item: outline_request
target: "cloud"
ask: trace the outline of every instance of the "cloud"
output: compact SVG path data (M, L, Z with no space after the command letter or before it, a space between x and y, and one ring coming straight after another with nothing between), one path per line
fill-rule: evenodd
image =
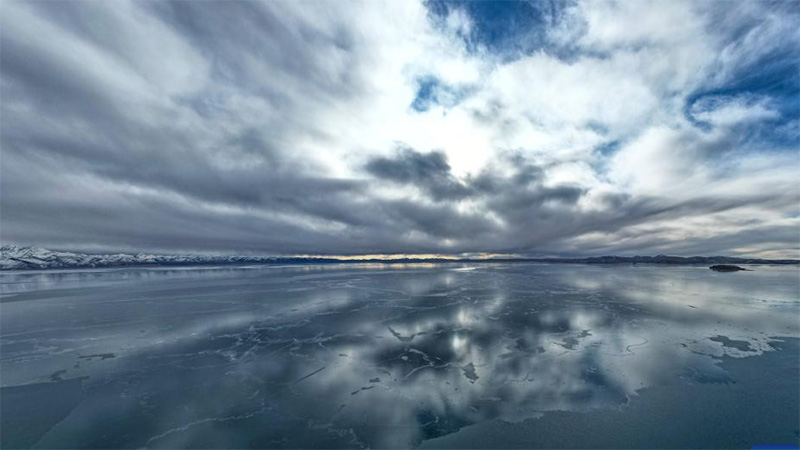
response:
M608 253L719 253L797 257L800 193L796 179L800 119L797 11L785 3L633 2L497 3L465 2L370 2L349 0L335 4L300 2L4 2L0 23L0 133L0 236L3 241L65 249L284 254L433 253L496 252L538 255L570 255Z
M395 158L383 157L376 157L369 161L365 168L372 175L378 179L403 184L412 184L422 189L433 199L438 201L445 200L458 200L471 194L469 188L456 180L452 173L446 157L442 152L436 151L424 154L406 147L400 149Z
M748 95L738 96L706 96L693 103L690 108L690 114L695 121L707 123L711 125L736 125L749 122L754 122L780 118L780 113L771 106L769 98L759 97Z

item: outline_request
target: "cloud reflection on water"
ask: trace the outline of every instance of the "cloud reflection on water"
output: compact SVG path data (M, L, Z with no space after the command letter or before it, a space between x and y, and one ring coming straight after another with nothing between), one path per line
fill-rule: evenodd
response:
M713 360L721 355L752 356L769 349L770 336L799 336L797 267L764 267L752 272L719 275L701 267L610 267L532 264L459 266L447 265L344 266L199 270L120 270L71 273L3 274L2 357L3 387L50 381L53 372L66 369L64 380L84 376L83 397L67 417L42 436L38 446L168 447L197 446L258 447L405 447L492 418L516 421L555 411L596 410L619 407L642 388L682 377L697 383L731 381ZM749 342L752 352L730 347L715 335ZM115 358L78 358L112 352Z

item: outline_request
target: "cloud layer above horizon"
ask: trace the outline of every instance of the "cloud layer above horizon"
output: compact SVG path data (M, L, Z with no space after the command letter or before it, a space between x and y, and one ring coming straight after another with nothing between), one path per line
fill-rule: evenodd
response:
M797 2L641 1L613 2L443 2L348 1L3 2L0 17L0 137L0 236L3 242L75 250L298 254L443 254L496 253L541 256L658 254L794 257L800 256L800 9Z

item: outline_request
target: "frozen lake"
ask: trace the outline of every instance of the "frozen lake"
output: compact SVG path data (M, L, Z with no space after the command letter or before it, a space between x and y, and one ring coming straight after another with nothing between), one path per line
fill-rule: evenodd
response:
M756 266L749 272L717 273L702 267L517 264L267 266L207 268L151 268L1 273L0 346L2 447L78 448L203 447L265 448L456 447L750 447L755 444L798 443L798 338L800 334L800 273L797 266Z

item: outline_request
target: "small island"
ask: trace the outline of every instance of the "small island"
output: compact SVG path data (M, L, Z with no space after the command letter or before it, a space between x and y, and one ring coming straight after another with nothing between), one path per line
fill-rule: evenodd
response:
M734 265L723 264L716 265L710 266L710 269L719 272L731 272L744 271L749 270L742 267Z

